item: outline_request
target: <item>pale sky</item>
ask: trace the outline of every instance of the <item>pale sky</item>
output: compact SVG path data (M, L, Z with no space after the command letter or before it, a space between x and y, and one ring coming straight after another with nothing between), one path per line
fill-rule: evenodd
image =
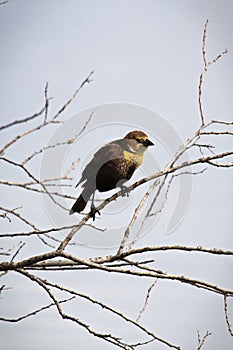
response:
M207 38L207 57L211 59L227 48L229 53L211 67L205 80L203 98L205 114L208 120L215 119L232 120L233 108L232 58L233 46L233 1L182 0L107 0L67 0L11 0L0 8L1 53L0 58L0 118L1 124L30 115L39 110L44 102L44 86L49 82L49 96L53 97L51 104L51 113L57 110L70 97L90 71L94 70L93 82L84 88L64 114L68 124L57 133L70 132L76 127L78 132L89 111L98 106L92 127L104 122L107 126L99 133L80 141L85 149L85 156L77 148L60 160L63 166L74 157L85 158L103 142L123 136L128 126L137 125L148 132L156 141L156 148L148 153L143 171L135 177L154 170L148 164L160 167L165 164L169 153L167 136L156 122L162 118L181 139L186 139L195 131L200 122L198 107L198 79L203 66L201 49L203 29L206 19L209 19ZM148 310L143 317L143 323L155 330L156 334L188 350L197 349L197 329L203 334L208 330L212 333L202 350L231 350L233 342L227 330L224 317L222 297L176 283L159 281L152 294ZM141 239L141 244L163 245L178 244L232 249L232 174L232 170L214 168L192 179L192 195L188 211L182 222L175 231L168 235L166 230L175 204L169 201L166 210L154 227ZM53 309L17 324L1 324L0 331L1 345L4 350L33 350L48 349L56 343L56 350L71 349L110 350L115 347L90 336L87 332L69 322L61 320ZM147 288L151 282L113 276L107 276L94 272L89 275L76 272L72 277L70 272L65 275L50 275L54 281L64 279L64 284L74 282L74 287L81 292L89 293L113 306L119 306L134 318L143 304ZM231 289L233 284L232 271L233 266L231 258L201 256L197 254L187 255L180 253L160 253L155 256L158 267L171 273L195 277ZM14 274L10 274L4 283L14 288L1 296L1 314L17 317L49 302L41 290ZM112 253L113 242L107 233L91 233L87 236L80 234L80 241L91 243L85 247L79 247L75 253L80 257L97 256ZM80 303L77 314L80 319L88 314L95 326L107 327L110 321L106 314L97 313L96 309ZM44 220L41 226L48 225L56 220L40 199L30 209L29 215L36 220ZM56 133L48 129L42 141L39 136L28 140L32 150L42 142L46 144ZM8 205L20 205L17 192L9 198L8 189L4 188L1 196ZM232 141L228 138L219 144L225 150L232 148ZM140 349L166 349L160 344L152 343ZM55 213L56 218L71 224L75 221L74 217L65 218ZM109 212L106 207L106 216L98 220L98 224L104 226L108 219ZM22 145L12 156L20 159L24 149ZM233 301L229 305L229 313L233 324ZM37 253L37 247L32 247L25 254ZM80 175L76 172L73 185L78 181ZM119 221L115 215L112 223L117 226ZM112 327L121 333L118 322ZM73 188L68 192L77 195L77 190ZM113 210L119 211L120 201ZM171 193L171 199L176 199L175 194ZM33 163L37 170L41 165ZM3 135L2 139L6 141L8 136ZM86 162L82 158L80 166ZM114 122L115 128L109 127ZM16 127L9 135L16 132ZM135 337L133 331L129 335Z

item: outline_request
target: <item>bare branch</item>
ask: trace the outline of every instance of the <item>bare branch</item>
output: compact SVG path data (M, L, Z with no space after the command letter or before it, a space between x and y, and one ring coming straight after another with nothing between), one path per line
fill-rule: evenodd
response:
M213 155L214 153L212 149L213 149L216 147L210 144L201 144L195 143L191 146L195 146L199 148L200 152L202 155L204 154L202 150L204 147L204 149L208 149Z
M45 98L45 110L44 123L48 122L47 121L48 114L49 100L47 93L48 91L48 83L47 81L44 92Z
M93 298L88 295L83 294L62 286L34 276L24 271L18 271L29 277L30 279L38 281L45 286L46 291L48 286L58 289L58 290L67 292L72 295L72 296L81 298L86 300L101 307L101 309L105 309L116 315L125 321L130 323L136 327L144 333L153 338L153 339L165 344L171 348L180 349L180 347L178 347L157 336L153 333L149 331L144 327L128 317L124 314L105 304ZM70 319L74 321L77 319L76 318L69 316L67 316L72 318ZM51 295L53 295L51 291L50 290Z
M155 280L149 287L147 291L147 292L144 304L142 309L141 309L137 318L136 320L137 324L145 311L148 304L151 292L157 282L157 279L155 279Z
M224 295L233 296L233 291L219 287L210 283L203 281L193 279L183 276L176 275L160 274L156 270L150 269L150 271L136 271L128 269L114 268L94 262L93 260L84 260L67 253L59 251L60 256L75 262L89 266L95 269L104 271L109 272L116 272L116 273L132 275L140 277L158 278L161 279L174 280L178 281L182 283L189 284L195 287L210 291L215 293ZM142 268L142 266L139 267Z
M8 318L0 317L0 321L8 322L13 323L19 322L23 320L32 316L34 316L41 312L50 308L53 306L55 306L55 303L53 302L49 304L27 314L19 317L17 318ZM74 299L76 297L74 296L72 297L70 297L70 298L58 301L59 304L65 303Z
M45 106L43 106L43 108L38 112L29 117L22 119L16 120L12 122L2 126L0 126L0 131L5 129L8 128L9 128L18 124L25 123L36 118L40 116L44 113L45 109Z
M21 164L24 165L27 163L33 158L37 155L44 152L45 150L54 149L52 148L57 148L58 146L62 146L73 143L73 140L66 140L68 141L60 142L56 143L56 144L45 146L39 149L34 152L23 161L22 160Z
M59 121L51 120L50 120L45 123L41 124L20 134L19 134L13 138L13 139L6 143L0 151L0 154L4 154L4 153L8 148L14 144L19 140L30 134L35 133L33 132L38 131L45 127L45 126L53 124L60 123Z
M0 160L2 160L10 164L20 168L31 178L39 185L43 188L45 192L51 199L54 203L63 209L67 211L68 211L68 209L64 207L59 203L56 201L52 195L47 189L44 184L39 181L35 176L30 173L24 165L17 163L9 159L4 157L0 157Z
M37 182L31 183L33 182L27 183L14 182L5 180L0 180L0 184L10 186L14 186L22 188L28 191L30 191L44 194L48 194L47 188L46 191L42 189L36 188L31 187L31 185L35 185L39 184ZM50 195L70 199L77 199L75 196L69 195L62 193L51 191L50 190ZM44 180L40 181L40 184L44 184L44 182L46 182L50 180L51 179L46 179L48 180ZM65 209L67 210L66 207ZM54 180L53 178L52 180Z
M149 189L142 198L140 202L136 208L133 215L131 220L126 230L123 238L121 243L117 254L121 254L128 238L132 227L137 219L139 213L151 193L158 184L159 182L157 179L150 187ZM135 237L134 242L131 243L130 247L133 245L137 238L138 237Z
M201 124L202 126L205 125L205 121L203 107L202 98L203 80L206 73L210 65L216 62L221 58L227 53L227 50L226 49L216 57L210 61L207 62L206 53L206 34L207 30L208 20L207 20L204 27L203 39L202 46L202 52L204 64L204 68L200 76L199 81L199 108L201 119Z
M208 331L205 332L207 333L203 336L202 340L199 332L198 330L197 334L198 332L198 346L197 350L200 350L204 344L208 336L211 336L209 335L213 334Z
M209 125L212 124L218 124L229 125L233 125L233 122L220 120L212 120L209 124Z
M7 143L3 147L0 151L0 154L4 154L4 153L8 148L14 144L20 139L36 131L38 131L45 127L45 126L50 125L56 123L61 123L57 119L64 111L75 98L85 84L89 83L93 80L91 78L94 72L93 70L82 83L72 96L49 121L47 119L48 103L49 99L47 97L47 88L45 88L45 105L42 110L31 117L20 120L14 121L14 122L4 126L2 126L2 129L7 128L11 126L19 123L23 123L35 118L40 115L45 111L45 115L46 117L42 123L37 126L22 133L17 135L17 136Z
M71 103L75 98L80 91L84 86L92 81L92 76L94 73L94 71L91 71L88 75L83 81L80 85L78 89L76 90L72 96L58 111L53 118L53 120L57 119L57 117L61 115L64 111Z
M25 245L25 242L21 242L18 244L18 248L14 254L11 259L11 263L13 261Z
M207 67L208 63L207 65L206 52L206 36L207 30L208 20L207 18L204 28L203 36L202 47L202 52L204 64L205 67Z
M9 209L1 207L0 206L0 210L4 211L4 212L14 216L16 217L23 222L35 230L37 230L36 226L32 223L30 222L21 215L15 211L22 208L23 207L18 207L13 209ZM11 220L12 219L8 218L9 222L11 222ZM1 233L0 236L1 238Z
M202 130L201 135L231 135L232 137L233 133L233 132L229 131L203 131Z
M121 339L109 333L108 334L97 332L94 330L87 324L75 317L64 313L59 302L56 299L54 295L50 289L47 285L47 281L46 281L27 272L25 270L19 269L17 271L30 279L35 282L41 287L44 289L44 290L52 300L56 307L58 312L63 319L66 319L78 324L80 326L81 326L87 330L88 332L96 337L100 338L121 348L126 349L132 349L132 347L126 343L122 342ZM158 338L155 339L163 342L169 346L173 348L180 349L180 348ZM57 284L56 287L58 287ZM74 294L76 293L71 293Z
M233 162L225 163L221 163L212 161L208 161L208 163L212 165L217 167L221 167L228 168L233 167Z
M82 128L75 137L76 140L81 134L83 134L91 120L92 120L94 114L97 109L97 107L95 108L94 109L90 114L89 117L84 124Z
M224 307L225 317L227 325L229 332L231 335L232 337L233 335L233 331L232 326L229 319L228 310L227 299L227 295L224 295Z
M15 237L24 237L36 235L41 235L54 232L60 232L64 230L75 228L76 228L80 225L79 224L76 224L72 225L64 226L48 228L44 230L37 228L33 231L25 232L5 233L0 233L0 238L6 237L10 238ZM87 226L91 228L99 231L104 232L106 229L99 228L91 224L85 224L85 226Z

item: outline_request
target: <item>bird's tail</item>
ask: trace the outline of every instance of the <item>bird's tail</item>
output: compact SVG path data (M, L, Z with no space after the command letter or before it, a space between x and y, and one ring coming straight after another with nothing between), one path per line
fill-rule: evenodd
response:
M88 200L89 200L93 192L89 189L85 188L74 204L70 210L69 214L71 215L76 212L78 213L82 212L85 208L87 204Z

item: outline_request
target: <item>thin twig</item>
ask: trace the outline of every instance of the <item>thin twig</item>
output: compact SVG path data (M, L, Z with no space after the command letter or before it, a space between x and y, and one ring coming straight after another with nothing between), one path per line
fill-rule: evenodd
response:
M44 94L45 96L45 113L44 120L44 124L47 122L48 112L49 103L48 94L47 95L48 91L48 81L45 86Z
M203 336L202 340L199 332L199 331L197 332L198 336L198 346L197 350L200 350L204 344L208 336L211 336L209 335L213 334L208 331L205 332L207 333Z
M54 203L63 209L67 211L69 210L63 206L58 202L55 200L51 193L47 190L46 186L42 183L30 172L29 171L24 165L18 163L13 161L8 158L2 157L0 157L0 160L2 160L10 164L20 168L31 178L39 185L43 188L45 192L50 198Z
M41 312L50 308L53 306L55 306L55 303L53 302L49 304L33 311L25 315L15 318L8 318L0 317L0 321L8 322L12 323L16 323L28 318L32 316L34 316ZM60 304L65 303L74 299L76 297L74 296L67 299L64 299L57 302Z
M16 217L23 222L35 230L37 230L36 226L32 223L30 222L21 215L15 211L22 208L21 206L16 208L11 209L3 208L5 207L0 207L0 210L5 211L7 213ZM10 222L12 221L9 218Z
M119 248L117 254L120 254L123 250L129 236L131 229L138 217L140 211L144 205L151 193L158 184L159 182L159 180L155 180L157 181L153 182L149 189L147 191L142 198L140 202L136 208L129 224L128 225L126 230L125 231L124 236L122 240ZM134 240L131 244L129 248L130 249L137 239L137 237L136 236Z
M11 261L12 263L15 258L19 253L25 245L25 242L19 242L18 247L18 248L12 257L10 261Z
M79 87L74 93L70 99L60 108L53 118L53 120L57 119L71 103L75 98L80 91L84 86L84 85L89 84L92 80L92 76L94 73L94 71L91 71L88 75L82 82Z
M146 297L144 303L144 304L137 317L136 322L138 323L142 316L145 311L148 304L151 292L157 282L157 279L155 279L155 280L149 287L147 291Z
M204 68L200 76L199 81L199 99L198 97L199 103L199 108L201 119L201 124L202 126L205 125L205 120L203 108L202 97L203 80L206 73L210 65L216 63L221 57L227 53L227 51L226 49L216 57L211 60L212 61L207 61L206 54L206 36L207 30L208 20L207 20L204 27L203 37L202 46L202 53L204 64Z
M232 326L229 319L228 310L227 299L227 295L224 295L224 307L225 317L227 325L229 332L231 335L232 337L233 335L233 331Z
M38 117L39 116L41 116L45 110L45 106L43 106L43 108L38 112L37 112L31 116L27 117L23 119L16 120L12 122L2 126L0 126L0 131L10 127L14 126L18 124L25 123Z

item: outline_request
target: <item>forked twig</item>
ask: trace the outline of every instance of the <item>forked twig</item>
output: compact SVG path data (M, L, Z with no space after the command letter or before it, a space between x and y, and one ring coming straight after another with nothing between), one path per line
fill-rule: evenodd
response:
M208 331L206 331L205 335L201 338L199 331L197 332L198 336L198 346L197 350L200 350L204 344L208 336L212 335L210 334L213 334Z

